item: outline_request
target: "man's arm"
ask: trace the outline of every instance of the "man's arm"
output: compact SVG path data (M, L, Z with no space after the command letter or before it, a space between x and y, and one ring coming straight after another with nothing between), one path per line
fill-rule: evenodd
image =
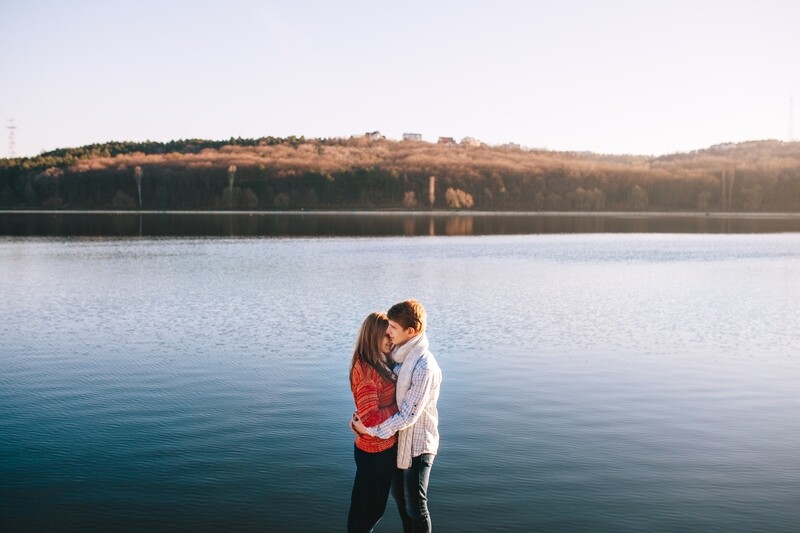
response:
M413 425L422 413L429 399L434 377L424 358L417 365L412 373L411 387L405 397L401 408L399 412L384 422L374 427L367 427L359 420L354 420L352 424L358 432L364 433L384 439L389 437L398 431Z

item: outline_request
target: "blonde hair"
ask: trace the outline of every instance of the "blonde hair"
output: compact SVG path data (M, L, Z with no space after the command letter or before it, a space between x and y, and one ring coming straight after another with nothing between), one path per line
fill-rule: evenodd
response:
M409 327L415 330L417 334L424 332L426 328L427 317L425 309L419 301L415 299L409 299L392 306L387 313L387 318L392 320L401 325L404 329Z
M378 312L372 312L363 322L358 335L350 367L350 372L351 378L355 363L359 361L374 368L383 379L394 382L396 378L395 374L386 366L386 356L381 352L380 347L387 330L388 322L386 314Z

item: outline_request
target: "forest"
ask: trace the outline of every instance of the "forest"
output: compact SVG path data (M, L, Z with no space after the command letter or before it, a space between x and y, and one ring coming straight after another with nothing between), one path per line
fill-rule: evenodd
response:
M256 139L232 138L226 141L186 140L164 142L112 142L50 151L31 158L0 158L0 209L231 210L445 210L516 211L567 211L800 212L800 142L762 141L722 144L691 152L656 157L522 149L515 147L444 145L418 141L371 140L367 137L320 139L264 137Z

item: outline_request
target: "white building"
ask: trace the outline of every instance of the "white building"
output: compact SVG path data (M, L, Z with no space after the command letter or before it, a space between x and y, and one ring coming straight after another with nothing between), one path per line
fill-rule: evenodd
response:
M422 139L422 135L417 133L403 133L402 137L404 141L421 141Z
M521 150L521 145L516 143L515 143L510 142L505 144L501 145L501 148L504 148L508 150Z

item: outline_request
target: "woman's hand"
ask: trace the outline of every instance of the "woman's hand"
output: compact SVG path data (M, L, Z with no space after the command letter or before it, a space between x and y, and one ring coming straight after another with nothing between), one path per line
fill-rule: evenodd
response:
M358 434L366 434L366 427L361 421L357 412L354 412L350 424L351 430Z

